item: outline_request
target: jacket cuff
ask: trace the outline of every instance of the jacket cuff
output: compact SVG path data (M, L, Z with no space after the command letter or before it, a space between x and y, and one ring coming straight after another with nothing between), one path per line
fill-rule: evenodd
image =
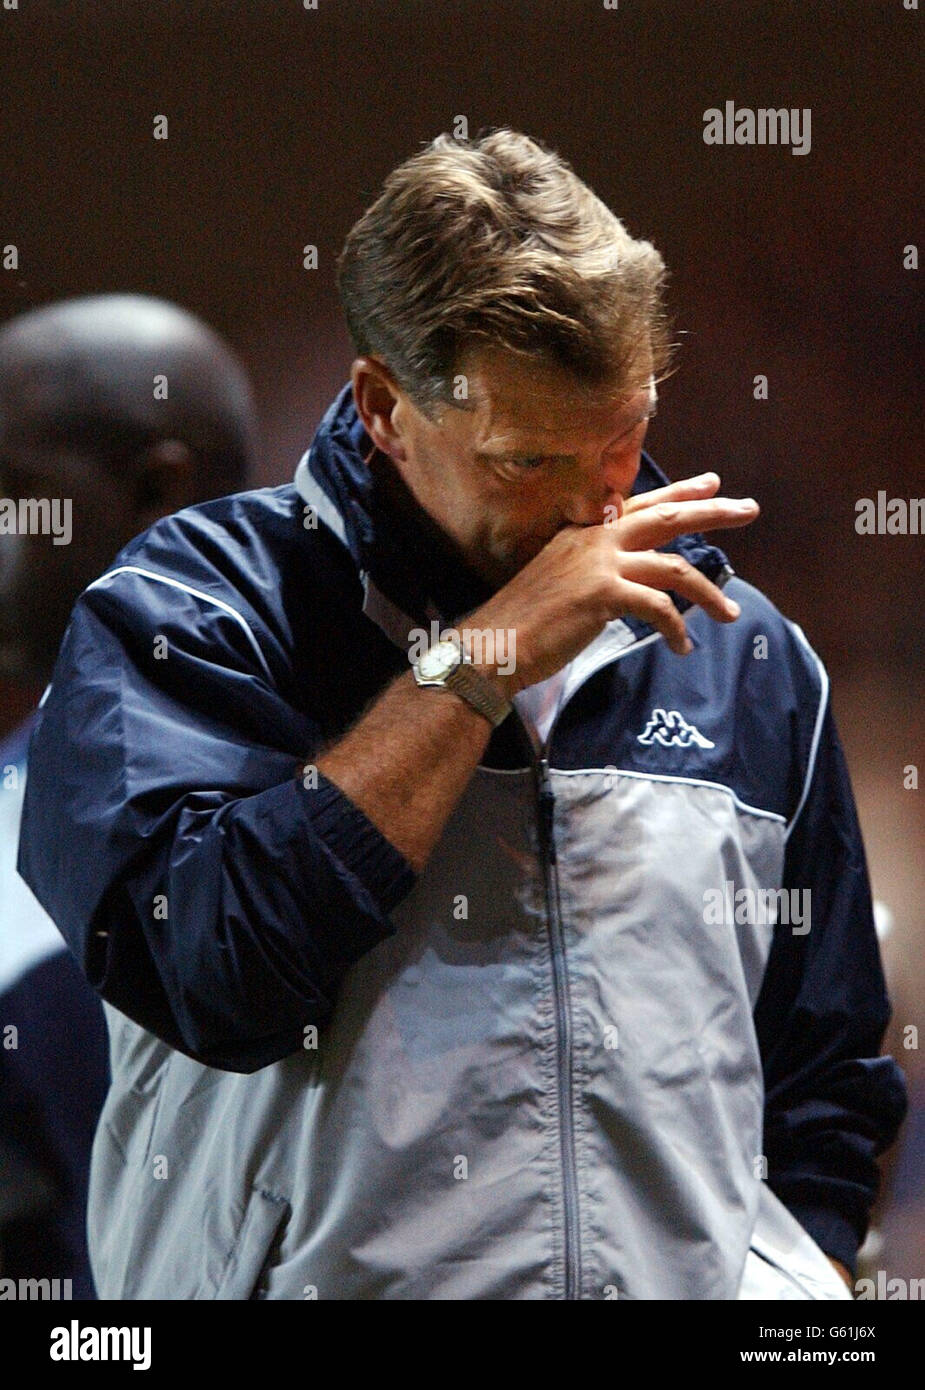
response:
M853 1281L857 1276L857 1260L860 1241L854 1224L830 1208L787 1204L789 1211L828 1256L838 1260L849 1270Z
M333 855L365 888L384 913L390 912L410 891L419 877L406 859L340 788L318 771L318 788L307 789L299 782L314 829Z

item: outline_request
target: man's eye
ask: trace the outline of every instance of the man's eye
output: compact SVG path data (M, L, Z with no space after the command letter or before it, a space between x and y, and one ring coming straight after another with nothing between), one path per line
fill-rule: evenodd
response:
M510 460L511 464L518 469L529 470L541 467L546 461L546 456L525 456L523 457L515 457Z

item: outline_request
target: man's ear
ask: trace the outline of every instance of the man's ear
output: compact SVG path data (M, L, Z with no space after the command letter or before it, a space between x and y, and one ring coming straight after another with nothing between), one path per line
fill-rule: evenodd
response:
M133 469L132 492L136 523L140 531L162 517L171 514L199 500L199 493L196 486L197 460L195 452L181 440L167 439L159 441L145 449L136 459Z
M406 454L401 423L402 413L406 406L406 398L387 366L374 356L368 355L356 358L351 365L351 379L356 407L367 433L377 448L395 461L404 461Z

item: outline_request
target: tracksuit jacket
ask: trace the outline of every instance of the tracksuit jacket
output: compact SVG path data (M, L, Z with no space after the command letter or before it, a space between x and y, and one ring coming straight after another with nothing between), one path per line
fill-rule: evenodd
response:
M412 633L460 618L490 596L485 585L391 511L365 464L372 448L346 384L329 408L291 484L249 491L177 512L134 539L77 601L33 734L18 866L106 1004L113 1080L94 1142L88 1225L94 1275L101 1298L734 1299L765 1270L793 1298L847 1297L823 1252L853 1267L877 1188L875 1156L892 1141L906 1106L901 1071L878 1051L889 1016L861 836L823 668L801 631L697 535L671 544L742 605L738 621L721 625L677 596L695 650L679 659L651 626L631 616L611 622L568 668L558 710L545 736L517 709L500 726L420 875L340 788L310 768L313 750L342 734L407 662ZM645 453L635 491L667 481Z

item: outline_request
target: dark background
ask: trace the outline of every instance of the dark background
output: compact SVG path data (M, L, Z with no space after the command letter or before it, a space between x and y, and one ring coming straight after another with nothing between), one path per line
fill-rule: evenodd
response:
M922 1052L902 1047L902 1027L923 1024L922 793L903 789L903 767L919 763L923 677L920 536L859 536L853 529L858 498L923 494L919 271L903 269L903 247L921 240L920 119L923 15L894 0L709 0L621 0L616 11L592 0L320 0L316 11L295 0L20 1L17 11L0 10L0 244L19 247L20 271L0 271L0 321L37 304L79 293L126 289L171 298L210 321L236 346L258 390L263 436L259 483L287 481L331 397L347 378L351 354L334 287L334 259L345 235L392 167L464 115L470 130L509 124L556 148L636 235L654 240L672 271L670 300L681 344L677 374L664 384L646 446L671 477L717 469L726 493L756 495L763 515L751 529L718 537L737 569L803 626L833 675L833 699L851 765L876 895L894 918L884 946L896 1016L888 1041L925 1103ZM872 1263L908 1277L925 1275L921 1166L925 1129L914 1105L905 1150L894 1150ZM704 145L703 112L730 99L739 106L812 108L812 151L801 157L782 147ZM753 376L769 376L770 400L753 400ZM302 269L304 244L318 245L319 270ZM169 140L153 140L154 116L169 117Z

